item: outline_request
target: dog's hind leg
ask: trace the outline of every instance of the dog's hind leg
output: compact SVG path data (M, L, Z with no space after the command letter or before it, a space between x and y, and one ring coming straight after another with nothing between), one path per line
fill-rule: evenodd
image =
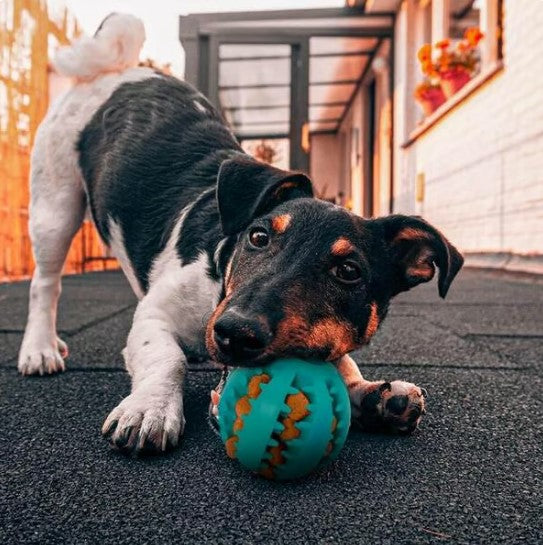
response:
M425 413L425 400L422 389L411 383L400 381L368 381L364 379L357 365L349 355L345 355L338 361L338 369L348 388L352 411L352 424L365 431L380 432L394 432L406 434L414 431Z
M67 345L57 337L56 328L57 305L61 289L61 273L71 241L81 224L84 216L86 199L84 191L75 166L75 148L65 149L62 142L52 142L53 138L45 126L37 135L32 160L30 218L29 227L36 267L31 281L28 319L18 361L18 369L23 375L38 374L50 374L64 370L64 358L67 354Z

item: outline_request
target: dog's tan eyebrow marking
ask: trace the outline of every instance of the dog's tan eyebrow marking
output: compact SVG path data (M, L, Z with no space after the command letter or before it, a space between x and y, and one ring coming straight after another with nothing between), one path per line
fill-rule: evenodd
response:
M336 256L343 256L347 255L353 251L354 247L352 243L344 237L340 237L333 243L331 249L331 253Z
M376 302L372 302L370 306L370 315L366 329L363 338L363 343L368 343L378 329L379 323L378 311Z
M288 214L285 214L272 218L272 228L275 232L280 234L285 232L289 226L291 221L291 216Z

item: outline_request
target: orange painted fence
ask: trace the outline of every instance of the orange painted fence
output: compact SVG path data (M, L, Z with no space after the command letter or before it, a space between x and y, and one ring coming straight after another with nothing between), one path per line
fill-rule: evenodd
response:
M77 22L64 10L54 15L44 0L0 0L0 282L29 277L34 267L28 229L28 217L30 152L36 130L47 109L51 87L49 64L50 56L59 44L66 44L79 33ZM64 271L69 273L116 268L118 264L109 257L91 223L86 222L72 243Z

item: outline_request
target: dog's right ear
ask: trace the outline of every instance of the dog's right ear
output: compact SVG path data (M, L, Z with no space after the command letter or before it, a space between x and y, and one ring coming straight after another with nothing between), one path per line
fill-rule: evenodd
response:
M241 232L250 224L253 219L271 210L281 203L296 198L313 196L313 190L311 182L307 176L299 172L288 172L257 161L246 155L240 154L223 162L218 173L217 200L221 223L223 232L226 236Z

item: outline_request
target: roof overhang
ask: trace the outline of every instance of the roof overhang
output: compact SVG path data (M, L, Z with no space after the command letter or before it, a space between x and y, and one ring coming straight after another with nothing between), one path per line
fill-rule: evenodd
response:
M401 0L350 0L355 2L355 5L363 6L366 13L384 13L386 12L391 13L395 13L398 9L401 3ZM347 0L347 5L349 5L349 0Z
M301 10L281 10L195 14L180 17L180 39L186 51L205 50L219 43L217 79L206 91L212 95L217 88L215 99L240 139L264 134L281 136L288 133L291 76L290 67L290 47L284 45L304 40L309 51L309 120L311 132L336 132L360 84L371 68L372 61L384 40L392 36L394 17L392 13L366 12L364 6ZM200 64L199 71L208 69ZM205 91L205 85L199 85Z

